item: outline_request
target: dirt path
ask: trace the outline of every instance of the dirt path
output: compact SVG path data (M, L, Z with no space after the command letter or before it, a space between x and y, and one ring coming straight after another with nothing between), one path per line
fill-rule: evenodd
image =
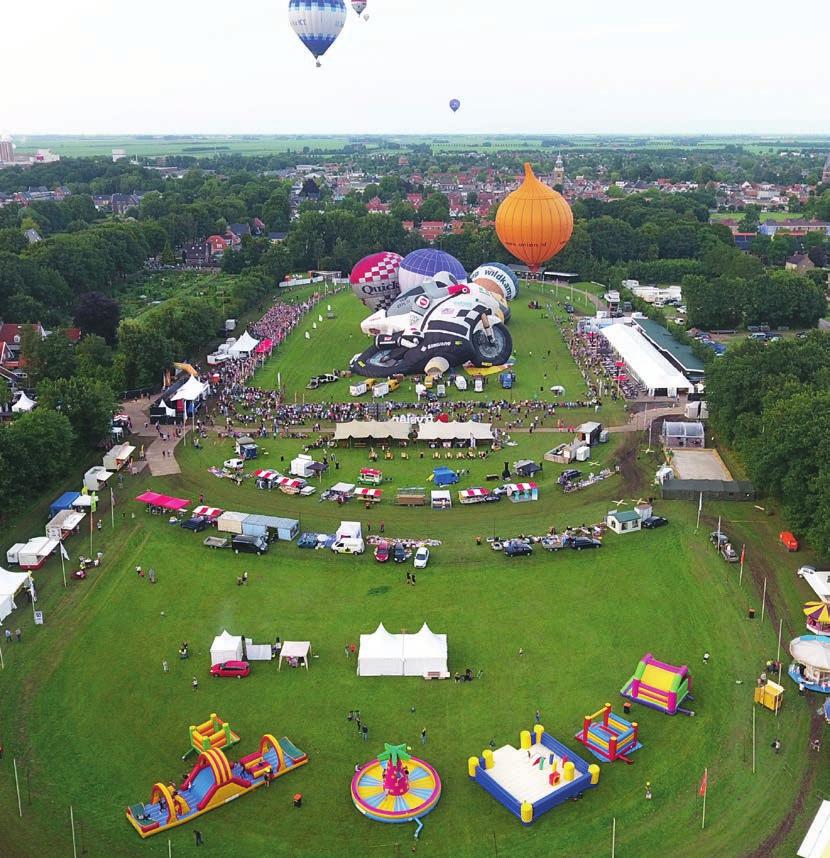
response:
M146 464L152 476L161 476L179 474L181 470L175 456L175 448L185 435L178 439L172 432L172 428L168 427L171 432L170 440L163 441L154 427L149 420L149 410L151 402L147 397L122 403L122 411L130 416L133 429L133 435L137 436L138 444L143 446Z

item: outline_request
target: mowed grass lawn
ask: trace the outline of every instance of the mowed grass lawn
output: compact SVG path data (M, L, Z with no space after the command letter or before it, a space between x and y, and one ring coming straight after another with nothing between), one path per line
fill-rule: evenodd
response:
M426 821L418 851L437 856L598 856L608 854L612 817L617 819L618 855L736 855L752 850L789 810L805 774L810 710L788 684L788 702L779 717L758 711L758 774L751 775L751 697L754 678L776 646L772 625L746 620L747 606L759 607L757 593L707 547L707 521L695 535L695 504L660 504L672 523L662 530L621 537L609 534L602 551L548 553L510 561L473 541L475 534L529 532L597 519L621 495L620 477L567 497L553 485L558 468L545 467L539 503L459 508L443 513L383 505L369 513L353 502L345 508L215 479L205 469L228 455L228 443L179 451L184 474L166 479L128 478L115 521L92 539L106 554L103 568L64 592L56 560L37 576L47 623L36 630L24 609L11 618L24 628L24 644L6 646L0 705L6 753L0 768L0 832L4 856L70 853L69 804L75 812L80 851L89 855L166 855L167 834L142 842L122 817L125 805L147 798L153 782L181 776L188 726L217 711L243 736L237 752L248 753L265 731L288 736L310 755L310 764L264 790L169 833L174 855L192 847L194 827L205 835L204 855L356 856L397 854L412 843L413 826L385 826L363 818L350 804L349 783L354 765L377 753L384 741L408 742L438 768L444 783L443 799ZM492 741L515 744L539 707L546 729L580 753L572 738L586 713L613 702L644 652L691 666L695 685L694 719L635 709L644 745L632 767L603 765L601 784L580 802L561 805L528 830L467 778L465 761ZM404 583L405 568L279 544L263 558L207 550L199 536L172 526L127 499L148 486L231 508L300 517L304 529L330 531L342 517L385 523L387 536L432 536L443 541L413 588ZM383 622L389 630L415 630L425 621L448 636L450 670L481 669L484 677L470 684L389 678L359 678L343 647ZM308 672L259 663L245 681L209 679L209 643L224 628L259 640L311 639L316 656ZM521 455L539 456L550 436L533 435L496 458L474 466L480 473ZM741 513L759 546L772 546L770 522L746 505L724 506L726 515ZM429 471L431 459L384 464L392 489ZM263 443L268 453L256 464L273 465L301 449L297 440ZM367 450L342 450L341 469L323 484L355 474ZM706 830L700 831L699 780L706 766L711 771ZM359 707L371 732L365 745L344 716ZM19 760L24 818L18 820L10 756ZM155 587L134 574L136 563L159 572ZM772 571L790 579L791 559L780 556ZM186 638L192 659L179 662L175 652ZM86 550L86 536L70 541L71 556ZM768 749L774 735L784 743L780 757ZM615 455L609 444L596 450L601 462ZM290 804L294 791L305 795L301 811ZM654 801L642 798L646 780L653 784ZM249 571L248 587L234 584L241 571ZM429 731L425 749L417 743L422 726Z
M557 303L569 300L568 290L553 291L551 284L523 283L518 297L511 305L512 316L509 325L514 345L516 382L511 390L502 390L497 375L489 376L483 393L477 394L472 390L472 379L468 378L468 390L463 392L447 384L448 400L506 400L559 399L548 391L553 384L565 387L565 399L582 400L586 393L586 385L555 322L567 318ZM254 377L253 385L274 390L280 381L286 391L286 401L307 402L346 401L350 399L348 378L308 391L306 386L313 375L347 369L351 358L369 346L372 341L360 332L360 321L368 315L368 310L348 290L325 299L306 317L296 333L282 346L276 358L268 362ZM610 425L624 422L622 402L613 403L608 395L603 401L601 419ZM415 402L416 396L413 381L405 380L399 389L386 397L394 401ZM580 422L593 416L593 409L559 411L565 423ZM527 303L536 299L544 309L530 310ZM327 306L332 308L335 319L327 318ZM576 309L586 310L584 300ZM359 382L361 378L354 375L353 380Z

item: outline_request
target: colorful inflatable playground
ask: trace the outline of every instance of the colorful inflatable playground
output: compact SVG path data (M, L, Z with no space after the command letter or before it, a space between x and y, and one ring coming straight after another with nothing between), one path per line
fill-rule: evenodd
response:
M585 716L582 730L574 737L587 748L595 757L605 762L621 760L629 765L634 762L627 756L643 747L638 739L639 728L637 722L631 722L612 712L611 703L606 703L603 708L592 714ZM602 720L596 721L600 716Z
M309 758L286 738L278 739L267 733L261 739L258 750L234 762L229 761L219 746L201 752L192 770L179 786L158 782L152 787L149 803L137 803L126 808L126 817L143 839L187 822L228 802L250 793L255 789L307 763Z
M524 729L520 734L520 749L507 745L495 750L485 749L480 757L470 757L468 761L468 775L527 826L556 806L570 799L582 797L583 792L597 785L600 775L599 765L588 763L546 732L541 724L535 724L532 732Z
M640 661L634 674L620 691L621 695L637 703L670 715L680 713L693 716L694 712L681 706L685 700L693 700L691 693L692 679L686 666L674 666L655 659L651 653L646 653Z
M240 737L232 731L228 723L214 713L211 713L209 720L197 726L190 725L189 730L189 735L191 746L182 757L183 760L192 753L199 753L213 749L226 749L240 741Z
M440 798L442 786L437 770L424 761L409 755L406 744L393 745L385 742L384 751L363 766L355 773L351 783L351 795L356 808L364 815L378 821L388 823L403 823L417 820L434 809Z

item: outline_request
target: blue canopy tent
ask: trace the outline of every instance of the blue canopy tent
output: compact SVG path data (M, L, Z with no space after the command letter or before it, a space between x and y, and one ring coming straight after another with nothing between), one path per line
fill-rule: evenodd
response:
M78 499L80 497L80 493L70 491L63 494L50 505L50 518L54 518L60 511L71 509L73 505Z

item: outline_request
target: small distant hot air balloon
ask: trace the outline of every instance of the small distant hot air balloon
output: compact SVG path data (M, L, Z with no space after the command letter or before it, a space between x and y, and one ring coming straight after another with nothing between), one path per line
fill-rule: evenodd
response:
M323 56L338 37L345 23L347 13L344 0L289 0L289 22L292 28L304 45L315 58L317 67L320 67L319 57Z
M352 7L358 16L362 15L367 6L367 0L351 0ZM368 20L369 15L365 15L363 19Z
M570 239L573 229L573 216L569 205L561 195L537 179L529 163L524 164L525 178L521 186L502 201L497 212L495 226L498 237L505 248L517 258L526 263L532 271L537 271L541 265L559 252Z
M451 109L454 113L458 111L461 105L460 99L455 98L450 100L449 105Z
M350 282L355 295L369 308L373 311L386 308L400 292L398 274L402 256L389 250L363 257L353 268L350 277Z

